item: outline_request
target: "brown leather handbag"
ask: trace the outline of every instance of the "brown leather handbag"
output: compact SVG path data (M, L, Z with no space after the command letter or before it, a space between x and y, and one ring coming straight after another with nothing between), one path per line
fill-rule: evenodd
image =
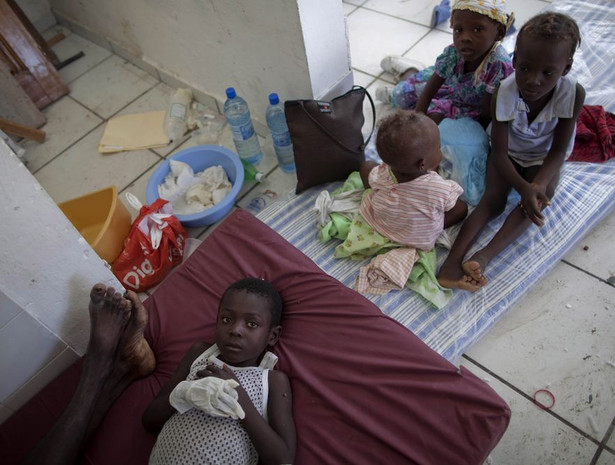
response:
M364 123L363 102L366 94L371 104L373 117L375 123L375 109L373 101L366 89L360 86L354 86L351 90L329 102L317 100L285 100L285 115L293 146L297 178L296 194L310 187L333 181L345 180L351 172L359 170L360 165L364 160L364 150L374 131L373 124L369 136L364 140L361 129Z

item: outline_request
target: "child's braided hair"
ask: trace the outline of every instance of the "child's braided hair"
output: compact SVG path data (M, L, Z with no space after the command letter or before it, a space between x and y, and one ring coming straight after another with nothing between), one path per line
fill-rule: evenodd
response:
M553 12L546 12L537 15L530 19L523 25L518 34L518 38L522 36L527 36L541 40L564 41L570 42L571 46L571 58L581 42L581 38L578 26L574 19L564 14Z

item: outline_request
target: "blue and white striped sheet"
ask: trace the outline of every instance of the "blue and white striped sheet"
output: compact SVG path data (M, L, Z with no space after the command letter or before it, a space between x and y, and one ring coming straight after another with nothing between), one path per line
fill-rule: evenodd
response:
M602 164L566 163L561 174L561 180L551 205L546 211L547 222L543 228L533 226L491 262L485 273L491 281L478 292L455 291L451 302L442 310L434 309L420 296L409 290L392 291L387 294L366 296L385 313L413 332L435 351L455 363L466 349L481 337L528 292L531 287L554 267L561 258L615 207L615 159ZM546 9L559 11L573 17L579 25L582 35L582 46L575 56L572 73L587 90L586 104L601 105L608 111L615 112L615 3L611 0L568 0L550 4ZM262 220L310 258L323 270L347 286L353 287L360 268L368 262L333 258L333 251L339 242L334 240L326 244L320 243L317 238L316 214L313 209L316 197L323 188L332 191L342 183L332 183L327 185L313 188L298 195L290 193L257 215ZM509 200L506 213L488 225L469 253L484 246L501 226L507 214L519 201L513 192ZM444 259L446 252L442 249L439 253L439 265Z
M465 350L483 335L543 276L590 230L615 207L615 161L601 164L566 163L562 172L560 184L547 213L547 220L543 229L533 226L491 262L486 273L491 281L478 292L455 291L451 302L441 310L437 310L419 295L409 290L392 291L387 294L366 296L386 314L399 322L415 334L434 350L454 363ZM317 194L324 188L331 191L342 183L332 183L322 187L314 187L298 195L290 193L258 214L258 218L281 235L311 259L324 271L349 287L353 287L360 268L369 262L333 258L333 251L340 242L333 240L323 245L317 238L316 213L313 209ZM511 195L506 213L489 225L470 252L484 246L502 224L507 214L518 202L518 196ZM446 250L439 250L439 264L444 260Z

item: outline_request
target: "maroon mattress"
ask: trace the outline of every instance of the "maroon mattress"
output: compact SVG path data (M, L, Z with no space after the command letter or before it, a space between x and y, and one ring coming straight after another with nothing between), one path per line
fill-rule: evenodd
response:
M428 465L481 464L506 430L510 417L509 407L488 385L463 368L459 369L432 350L404 327L385 315L367 299L324 273L309 259L267 226L246 212L238 210L226 219L203 243L156 291L145 303L151 316L146 336L156 354L157 366L153 374L132 384L117 401L89 446L85 464L146 464L155 438L141 427L141 414L174 369L189 346L196 340L212 341L217 304L225 288L232 282L250 275L269 280L279 289L284 302L282 337L274 350L280 359L276 368L288 373L293 389L293 408L298 440L295 464L423 464ZM23 455L47 430L59 415L76 386L81 366L78 362L61 375L0 427L0 446L5 464L17 463Z

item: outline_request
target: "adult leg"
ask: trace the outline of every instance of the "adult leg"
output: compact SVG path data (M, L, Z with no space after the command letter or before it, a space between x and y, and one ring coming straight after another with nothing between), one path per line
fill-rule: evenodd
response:
M113 289L97 283L91 291L89 310L91 321L90 339L78 386L66 409L47 435L38 443L25 460L24 464L68 465L77 462L92 434L100 424L108 410L117 398L132 381L151 372L155 364L154 355L142 335L147 322L147 312L135 294L131 292L127 293L125 298Z
M516 206L511 212L500 229L486 246L482 249L476 252L469 261L463 264L463 268L466 273L477 273L482 274L489 262L533 224L526 216L520 206ZM536 167L525 168L522 173L525 179L531 182L537 174L540 167ZM545 195L551 200L559 180L559 175L556 175L547 188Z
M486 184L485 192L478 205L465 221L445 261L441 267L437 278L442 287L457 288L472 291L477 291L487 282L485 277L480 273L471 273L471 264L467 264L468 272L462 265L466 254L477 238L487 223L502 213L505 207L507 198L511 188L504 178L500 175L490 159L487 165Z

